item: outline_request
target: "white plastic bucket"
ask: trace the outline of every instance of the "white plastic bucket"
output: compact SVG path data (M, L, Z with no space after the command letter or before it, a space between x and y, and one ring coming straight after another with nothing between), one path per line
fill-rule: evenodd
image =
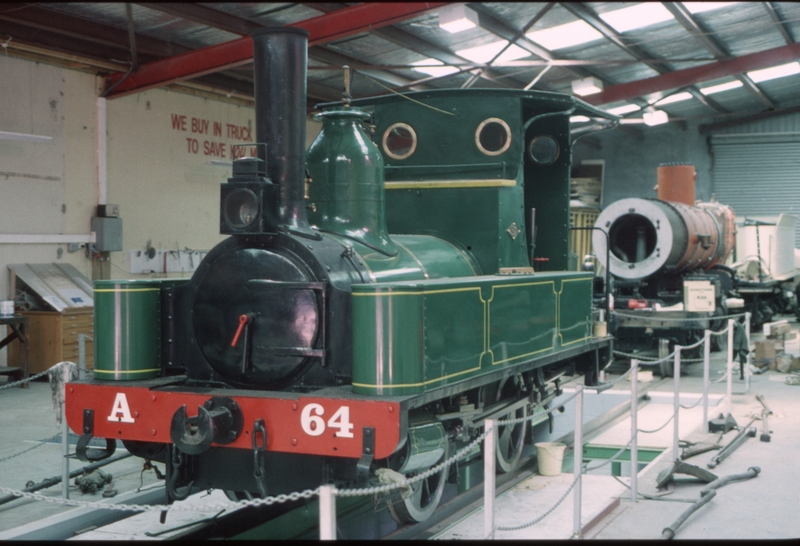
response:
M535 444L538 463L539 474L545 476L559 476L562 470L563 457L566 446L565 444L556 442L541 442Z
M0 316L12 316L14 313L14 300L7 300L5 301L0 301Z

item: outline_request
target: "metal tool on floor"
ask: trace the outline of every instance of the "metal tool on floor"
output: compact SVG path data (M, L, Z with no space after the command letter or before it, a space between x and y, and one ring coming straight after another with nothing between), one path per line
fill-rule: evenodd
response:
M685 460L691 457L713 450L721 449L723 447L718 443L711 444L707 443L697 443L681 440L678 445L684 449L681 453L681 460Z
M704 482L709 483L715 481L718 477L709 471L700 467L678 460L676 460L671 468L662 470L657 477L657 488L660 489L664 487L671 481L673 481L675 474L684 474L693 476Z
M749 427L755 420L755 418L749 422L747 426L741 428L739 433L729 444L724 447L720 453L713 457L711 461L706 465L710 468L714 468L719 464L746 441L748 437L755 437L757 432L755 427Z
M709 432L726 432L739 427L734 417L729 413L726 417L724 414L720 413L718 417L709 421Z
M773 412L766 403L763 395L757 395L756 398L762 405L763 407L761 414L762 427L762 431L760 437L760 441L765 442L770 442L771 438L768 423L768 415L774 414Z

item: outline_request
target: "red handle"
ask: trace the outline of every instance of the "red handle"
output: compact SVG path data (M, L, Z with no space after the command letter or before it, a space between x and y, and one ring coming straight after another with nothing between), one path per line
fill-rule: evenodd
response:
M247 314L242 314L239 318L239 324L231 343L231 347L235 347L237 344L241 334L246 324L249 322L250 318Z

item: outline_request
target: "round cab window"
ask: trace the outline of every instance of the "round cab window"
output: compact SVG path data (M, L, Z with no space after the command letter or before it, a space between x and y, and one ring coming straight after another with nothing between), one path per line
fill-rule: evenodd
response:
M546 165L554 162L559 155L559 146L556 140L552 137L548 135L541 135L532 139L529 145L529 153L532 160L538 164Z
M481 123L477 129L475 138L477 147L485 154L491 156L496 156L506 151L509 147L511 143L511 132L507 123L499 118L489 118Z
M386 154L392 158L400 160L405 159L413 154L417 145L417 137L415 132L412 127L404 123L395 123L388 128L384 133L383 138L383 147Z

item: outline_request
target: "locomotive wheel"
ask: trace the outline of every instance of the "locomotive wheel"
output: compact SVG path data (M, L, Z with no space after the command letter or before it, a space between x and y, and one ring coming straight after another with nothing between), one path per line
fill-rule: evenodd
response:
M496 450L497 468L502 473L512 472L518 465L523 451L525 435L528 425L527 420L513 425L502 425L498 427L497 434ZM516 375L506 379L492 390L492 386L487 386L484 396L488 396L487 403L495 403L505 399L518 398L524 385L521 375ZM528 413L528 407L524 406L502 416L498 420L507 420L527 417Z
M428 519L433 513L439 504L447 478L449 468L445 467L440 471L427 478L412 484L412 494L406 499L401 498L388 503L388 509L395 521L401 524L422 522ZM443 456L436 464L440 464L449 457L449 442L447 442ZM406 476L409 478L422 472L416 472Z

